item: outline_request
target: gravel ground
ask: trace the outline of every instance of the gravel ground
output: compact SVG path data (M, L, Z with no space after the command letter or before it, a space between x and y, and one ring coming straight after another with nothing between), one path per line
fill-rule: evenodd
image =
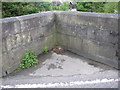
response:
M2 88L57 88L55 87L60 88L118 88L118 81L120 81L120 80L118 77L118 73L119 71L115 69L100 63L96 62L93 61L77 55L73 53L69 52L66 52L62 55L54 53L49 53L45 55L40 55L39 58L42 62L38 65L34 67L20 71L20 72L10 74L9 76L2 78Z

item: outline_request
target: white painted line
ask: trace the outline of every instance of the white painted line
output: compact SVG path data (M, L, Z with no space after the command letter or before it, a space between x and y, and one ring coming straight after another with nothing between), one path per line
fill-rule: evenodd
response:
M67 82L56 83L52 83L44 84L46 83L40 84L24 84L12 86L11 85L1 86L3 88L49 88L60 87L65 86L63 87L68 86L79 85L92 84L106 83L112 82L116 82L120 81L120 77L119 79L101 79L103 80L98 79L91 81L81 81Z

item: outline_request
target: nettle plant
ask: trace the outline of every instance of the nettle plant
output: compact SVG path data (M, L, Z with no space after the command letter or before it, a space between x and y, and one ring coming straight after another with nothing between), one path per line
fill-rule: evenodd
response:
M33 51L29 50L28 49L23 57L22 56L21 63L18 68L19 70L22 69L28 68L33 66L37 64L38 64L37 56L35 55Z

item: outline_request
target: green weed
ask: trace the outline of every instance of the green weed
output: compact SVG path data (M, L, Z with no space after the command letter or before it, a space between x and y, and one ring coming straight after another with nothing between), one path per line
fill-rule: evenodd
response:
M21 63L18 68L19 70L22 69L28 68L32 66L33 66L38 63L37 57L34 53L33 51L29 50L27 51L26 52L22 59L21 58Z
M47 54L49 49L48 46L44 46L43 48L42 46L42 53Z

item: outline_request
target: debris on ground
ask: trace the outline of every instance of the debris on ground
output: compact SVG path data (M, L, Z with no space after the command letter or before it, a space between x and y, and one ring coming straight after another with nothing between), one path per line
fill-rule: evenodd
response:
M58 45L54 45L56 46L53 46L52 51L53 52L58 54L62 54L64 51L62 47Z

